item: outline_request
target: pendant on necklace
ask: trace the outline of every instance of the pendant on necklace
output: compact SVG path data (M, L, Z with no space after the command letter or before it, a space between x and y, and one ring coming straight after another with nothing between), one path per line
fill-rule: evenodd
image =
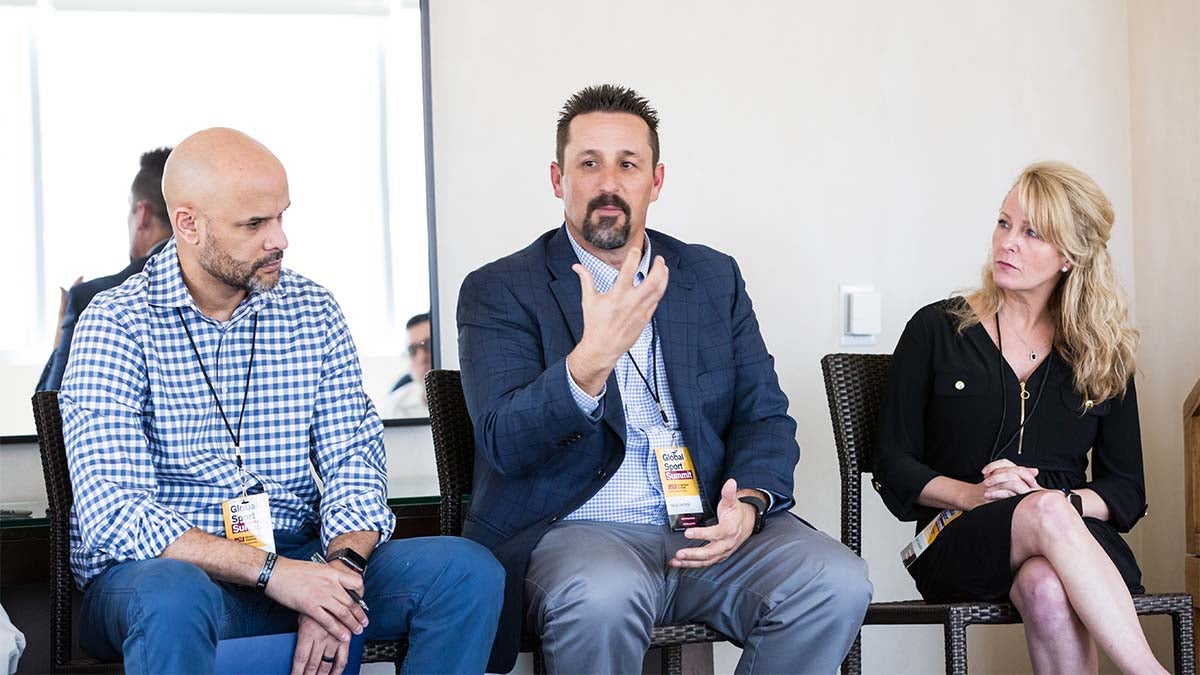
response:
M1037 353L1036 352L1032 352L1031 351L1030 356L1031 361L1036 361L1038 357Z

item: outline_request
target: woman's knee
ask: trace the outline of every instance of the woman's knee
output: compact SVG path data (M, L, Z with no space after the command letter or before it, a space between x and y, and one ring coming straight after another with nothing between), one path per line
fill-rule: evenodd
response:
M1014 513L1013 524L1014 537L1025 533L1045 543L1067 540L1072 537L1084 535L1087 531L1079 515L1064 496L1056 490L1041 490L1022 499Z
M1029 559L1018 569L1010 592L1010 596L1026 623L1035 628L1046 627L1056 627L1068 624L1073 620L1073 610L1061 579L1049 562L1043 557L1038 556Z

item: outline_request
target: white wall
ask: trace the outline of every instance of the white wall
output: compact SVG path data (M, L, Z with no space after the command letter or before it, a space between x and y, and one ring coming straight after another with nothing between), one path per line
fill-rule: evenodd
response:
M803 455L797 474L798 510L828 532L837 534L839 501L835 455L818 362L822 354L839 350L835 301L838 282L874 282L884 293L884 333L876 349L890 352L906 320L918 307L974 282L984 259L995 214L1010 183L1027 163L1048 157L1070 161L1092 174L1113 198L1119 220L1112 247L1123 278L1132 286L1131 198L1128 37L1125 4L1116 1L856 3L703 1L571 3L441 0L431 3L433 108L438 216L438 262L445 364L454 367L456 291L469 270L524 246L562 219L548 182L557 111L569 94L587 84L611 81L636 87L659 108L666 182L660 201L650 209L650 226L721 249L738 257L798 426ZM940 629L868 628L864 640L866 673L940 672ZM896 555L911 529L894 522L868 488L865 513L866 551L878 599L913 598L916 593ZM1009 672L1029 669L1019 629L984 628L971 631L973 672ZM731 670L733 654L719 653L718 670Z
M1142 544L1139 557L1148 590L1183 591L1185 540L1184 464L1182 430L1182 402L1200 376L1200 121L1200 54L1195 41L1200 31L1200 4L1193 0L1140 0L1129 3L1133 180L1137 321L1143 336L1139 353L1139 394L1150 516L1141 526ZM1170 653L1170 632L1165 624L1150 635L1158 653Z

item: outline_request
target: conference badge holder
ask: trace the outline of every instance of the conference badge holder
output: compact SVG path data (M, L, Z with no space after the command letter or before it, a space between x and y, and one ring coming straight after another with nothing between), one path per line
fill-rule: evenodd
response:
M276 552L268 493L262 492L248 495L246 489L246 473L241 464L240 453L238 459L238 471L242 484L242 495L221 502L227 539L265 550L272 553Z
M706 516L696 472L688 449L675 434L671 433L671 444L667 447L655 447L654 451L657 462L670 526L673 531L680 531L702 524Z
M903 564L907 568L932 544L948 524L963 514L963 511L956 509L945 509L938 516L925 526L911 542L904 547L900 554Z

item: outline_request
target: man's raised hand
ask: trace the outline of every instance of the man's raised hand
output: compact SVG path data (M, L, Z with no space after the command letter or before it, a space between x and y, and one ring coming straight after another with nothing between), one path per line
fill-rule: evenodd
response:
M603 294L597 292L594 280L589 270L581 264L575 264L572 268L580 278L582 311L584 316L584 334L578 345L568 356L568 365L572 377L582 390L594 396L603 389L604 383L620 356L630 349L652 317L667 287L668 271L662 256L656 257L645 279L636 288L633 284L642 255L642 248L636 247L629 251L611 291Z

